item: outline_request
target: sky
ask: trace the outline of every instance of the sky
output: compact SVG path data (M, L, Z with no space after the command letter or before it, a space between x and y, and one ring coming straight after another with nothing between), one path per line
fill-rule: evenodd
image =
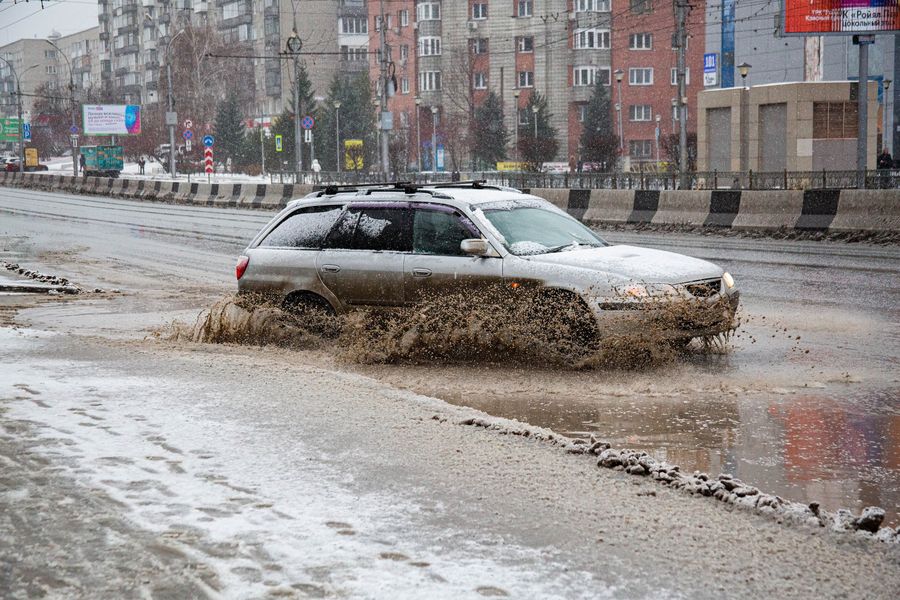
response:
M42 10L40 0L16 0L0 0L0 47L22 38L46 38L54 29L64 36L98 25L98 2L94 0L44 0L44 9Z

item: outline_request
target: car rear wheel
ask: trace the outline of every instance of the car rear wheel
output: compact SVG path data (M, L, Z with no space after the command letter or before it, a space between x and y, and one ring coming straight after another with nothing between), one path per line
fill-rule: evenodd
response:
M286 297L281 305L283 309L297 319L300 326L311 333L329 338L336 337L340 332L340 328L335 310L325 298L310 292L294 292Z

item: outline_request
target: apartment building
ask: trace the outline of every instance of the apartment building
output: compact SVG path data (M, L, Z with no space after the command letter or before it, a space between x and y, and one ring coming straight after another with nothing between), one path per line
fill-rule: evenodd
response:
M49 38L62 52L61 56L57 52L54 58L57 69L57 85L61 88L67 87L69 83L69 75L68 70L71 66L72 80L77 96L86 92L99 91L101 84L101 68L99 34L99 27L95 27L65 36L53 34Z
M21 88L23 109L27 119L35 100L35 91L44 84L56 85L58 70L56 62L56 50L43 39L22 39L0 47L0 81L0 114L10 117L16 116L18 100L16 85L16 75Z
M673 47L673 36L676 31L672 2L660 0L630 0L620 4L615 13L612 30L613 62L613 87L610 91L612 103L621 111L623 155L627 157L630 163L643 162L656 164L657 159L667 161L663 140L679 131L676 103L678 94L677 79L677 52ZM687 17L688 40L686 53L687 127L689 132L696 132L696 96L703 88L703 65L705 26L704 2L693 2Z

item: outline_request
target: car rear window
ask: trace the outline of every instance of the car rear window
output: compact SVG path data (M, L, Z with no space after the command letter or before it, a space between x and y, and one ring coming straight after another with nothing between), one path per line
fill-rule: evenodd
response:
M325 243L325 248L361 250L410 252L412 248L410 228L410 209L405 207L351 207L332 230Z
M285 219L263 239L259 246L268 247L320 248L326 236L343 211L341 206L316 206L301 209L293 213Z

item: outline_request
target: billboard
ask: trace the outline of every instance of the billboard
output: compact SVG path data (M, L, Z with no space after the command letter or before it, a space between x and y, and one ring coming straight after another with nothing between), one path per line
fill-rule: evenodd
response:
M141 127L140 112L140 105L89 105L85 104L83 108L83 129L85 135L123 135L140 134Z
M0 143L5 142L19 142L19 118L0 118Z
M900 30L900 0L783 0L784 8L784 35L868 34Z

